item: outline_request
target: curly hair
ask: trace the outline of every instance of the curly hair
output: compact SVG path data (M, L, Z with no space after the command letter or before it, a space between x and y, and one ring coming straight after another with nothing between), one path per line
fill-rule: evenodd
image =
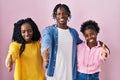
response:
M87 20L89 21L85 21L81 26L80 32L81 31L84 35L85 30L87 29L91 29L97 32L98 34L100 29L99 27L97 22L96 24L96 22L92 20Z
M24 39L21 34L21 26L25 23L26 23L30 24L33 30L32 42L33 41L39 41L41 37L41 35L37 26L35 22L30 18L25 18L27 19L22 19L15 23L14 24L14 28L13 32L12 41L15 41L22 44L20 48L20 55L21 55L25 48L26 41Z
M70 17L71 19L71 12L69 8L66 4L57 4L53 10L53 19L55 19L58 7L59 8L63 8L67 11L69 19Z

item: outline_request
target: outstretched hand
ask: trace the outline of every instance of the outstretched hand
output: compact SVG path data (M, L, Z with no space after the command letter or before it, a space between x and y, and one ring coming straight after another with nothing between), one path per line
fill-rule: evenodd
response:
M107 53L106 49L105 44L102 44L102 57L104 61L105 61L107 57Z
M9 57L7 62L6 65L6 66L8 70L8 72L12 72L11 71L13 67L12 59L12 55L9 56L11 57Z
M49 47L48 47L43 51L42 55L43 61L44 66L47 67L49 60L48 55L49 57Z

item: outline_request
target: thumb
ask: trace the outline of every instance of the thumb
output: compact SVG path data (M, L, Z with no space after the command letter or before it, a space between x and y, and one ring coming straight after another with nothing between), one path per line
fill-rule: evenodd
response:
M42 57L47 57L49 54L49 47L48 45L44 51L43 50Z
M12 64L12 56L11 54L9 58L8 64L9 68Z
M105 60L107 56L105 44L102 44L102 54L104 58Z
M12 62L12 55L10 55L10 59Z
M51 47L47 46L46 50L50 50L48 49Z
M103 42L102 47L105 51L105 44Z
M49 53L49 48L51 47L47 46L46 51L48 55Z

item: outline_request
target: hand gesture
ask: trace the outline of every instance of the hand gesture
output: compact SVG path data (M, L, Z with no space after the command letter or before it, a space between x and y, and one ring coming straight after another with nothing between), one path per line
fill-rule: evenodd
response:
M105 44L102 44L102 57L104 61L106 60L107 56L107 54Z
M13 66L12 59L12 55L10 55L10 58L9 56L8 60L6 64L6 68L7 67L9 73L11 71Z
M49 47L48 47L43 51L42 55L43 61L44 66L47 67L49 60L48 58L49 54Z

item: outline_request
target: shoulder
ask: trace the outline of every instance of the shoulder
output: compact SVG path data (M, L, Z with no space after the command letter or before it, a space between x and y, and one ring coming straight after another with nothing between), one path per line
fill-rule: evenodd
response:
M52 28L56 27L55 24L47 26L43 29L54 29Z
M17 53L19 52L21 44L17 42L11 42L9 46L9 51L8 52L12 54Z
M84 41L76 46L81 47L87 46L86 45L86 44Z
M82 42L82 43L77 45L77 51L80 52L84 51L87 47L85 43L86 42Z
M48 35L52 35L54 31L55 33L57 30L57 29L56 25L51 25L53 26L48 26L43 29L42 34L42 35L46 35L47 34Z
M79 35L76 29L69 27L68 27L71 34L76 38L80 37L79 36ZM80 40L80 42L81 42L81 41Z
M20 46L21 44L15 41L13 42L12 43L11 41L10 46Z
M70 31L76 34L78 34L77 30L74 28L68 27Z
M48 26L43 29L44 34L45 33L50 32L55 28L55 25L50 25L52 26Z
M76 29L71 27L67 27L71 30L76 31Z
M39 47L41 47L41 42L39 41L34 41L33 43Z
M35 44L41 45L41 42L39 41L34 41Z

